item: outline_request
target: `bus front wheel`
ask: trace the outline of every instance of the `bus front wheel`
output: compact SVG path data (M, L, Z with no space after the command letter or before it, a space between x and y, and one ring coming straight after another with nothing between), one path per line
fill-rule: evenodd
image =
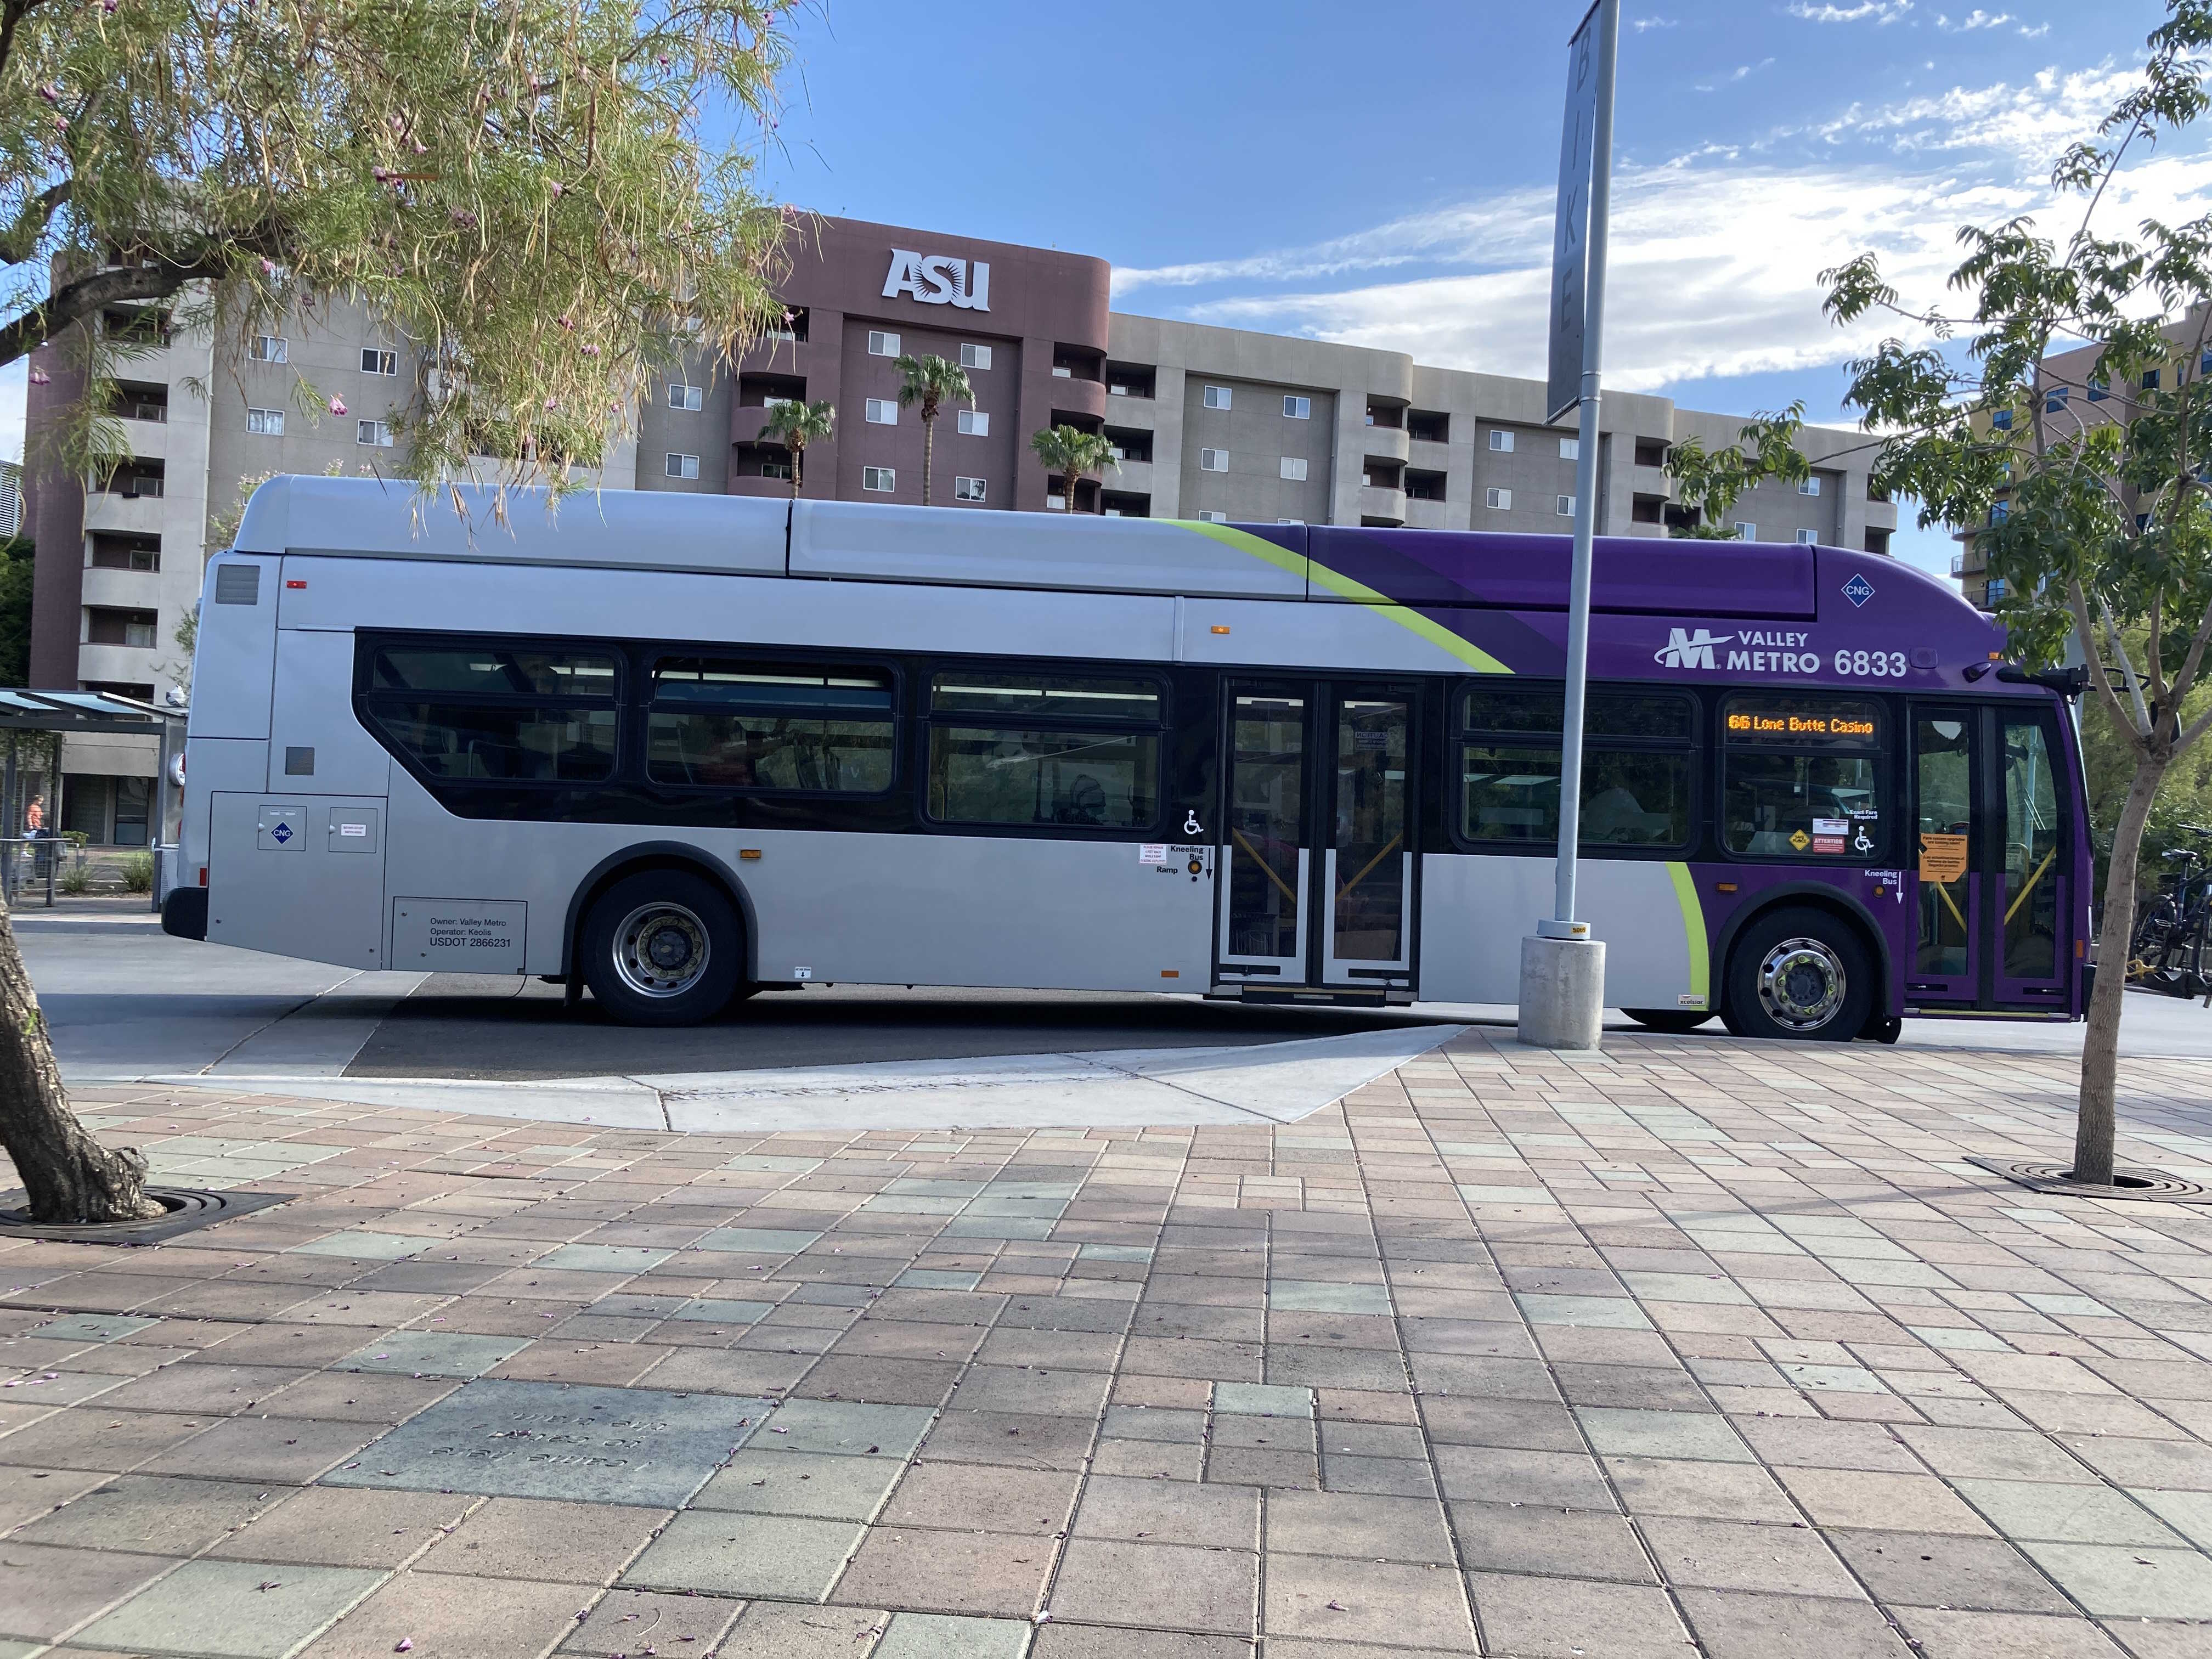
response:
M1623 1009L1623 1012L1631 1019L1648 1030L1666 1034L1687 1034L1715 1018L1712 1011L1679 1009Z
M742 924L732 903L714 884L689 871L643 870L617 881L593 902L580 943L584 976L597 1000L623 1024L663 1026L694 1025L712 1018L731 1001L743 978Z
M1744 1036L1848 1042L1856 1037L1867 1024L1875 1006L1875 989L1871 957L1855 929L1829 912L1808 907L1773 911L1753 921L1737 940L1729 959L1723 1018L1730 1032Z

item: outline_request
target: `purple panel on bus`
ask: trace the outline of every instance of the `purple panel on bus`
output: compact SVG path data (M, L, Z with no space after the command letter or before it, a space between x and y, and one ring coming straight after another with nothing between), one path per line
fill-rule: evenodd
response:
M1310 557L1400 602L1418 606L1478 605L1516 610L1565 610L1571 574L1571 540L1568 537L1314 526L1309 531ZM1593 609L1645 614L1811 618L1816 612L1814 551L1810 546L1674 542L1661 557L1651 538L1599 538L1593 547ZM1311 598L1335 598L1316 585Z

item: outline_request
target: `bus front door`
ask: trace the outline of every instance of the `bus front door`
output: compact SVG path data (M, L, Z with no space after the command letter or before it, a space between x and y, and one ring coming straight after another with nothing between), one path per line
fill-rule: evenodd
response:
M1325 681L1231 684L1224 712L1224 790L1216 985L1242 994L1322 1000L1401 1000L1411 998L1415 915L1408 756L1412 751L1413 697L1401 690Z
M1914 952L1906 971L1906 1005L1932 1012L2047 1012L2065 1011L2075 950L2066 901L2074 829L2060 787L2059 746L2052 714L2047 708L1922 705L1913 708L1912 775L1917 838L1909 878L1916 915Z

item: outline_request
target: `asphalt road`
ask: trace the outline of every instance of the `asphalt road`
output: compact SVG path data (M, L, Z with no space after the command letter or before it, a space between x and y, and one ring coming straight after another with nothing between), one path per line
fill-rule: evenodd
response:
M1510 1021L1510 1009L1437 1004L1400 1011L1262 1008L1148 995L823 988L756 997L708 1026L675 1031L632 1030L611 1024L590 1000L568 1013L559 988L502 978L363 973L167 938L149 913L113 902L79 901L61 910L20 912L15 923L66 1072L78 1078L182 1074L523 1080L680 1073L748 1072L865 1063L1112 1050L1239 1046L1434 1024ZM2212 1056L2212 1013L2198 1004L2136 993L2127 999L2122 1046L2130 1054ZM2021 1052L2077 1052L2081 1026L1979 1021L1909 1020L1902 1041L1906 1046Z

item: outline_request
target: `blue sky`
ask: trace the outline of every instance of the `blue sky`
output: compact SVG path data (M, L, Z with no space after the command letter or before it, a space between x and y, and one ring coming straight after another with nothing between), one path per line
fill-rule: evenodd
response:
M1567 36L1582 6L1479 0L1386 0L1356 7L1287 0L1131 0L1080 16L1017 0L917 6L909 0L831 0L798 25L803 68L768 176L781 194L815 210L1079 250L1114 263L1119 309L1380 344L1455 367L1538 374ZM1975 8L1915 0L1630 0L1623 13L1609 383L1746 414L1802 398L1812 419L1839 419L1844 359L1886 330L1841 335L1819 315L1818 270L1870 245L1920 293L1939 292L1957 222L2045 210L2050 158L2093 126L2124 87L2164 8L2143 0L2020 0ZM2103 224L2212 205L2212 125L2137 169ZM1899 535L1899 551L1945 569L1953 545L1941 532Z
M1376 0L1358 7L1290 0L1131 0L1076 14L1020 0L828 0L795 15L799 67L763 178L775 193L814 210L1082 251L1113 262L1121 309L1383 345L1432 362L1510 374L1539 374L1566 39L1583 0ZM1838 419L1844 360L1887 330L1838 333L1819 315L1817 272L1863 246L1876 247L1910 295L1939 293L1957 222L2031 212L2070 228L2043 185L2051 155L2090 129L2126 84L2163 7L2148 0L2018 0L1973 8L1923 0L1630 0L1624 13L1607 384L1668 393L1691 405L1747 413L1802 398L1812 419ZM2186 217L2212 206L2212 122L2131 170L2100 223L2118 232L2147 214ZM20 453L21 366L0 377L0 455ZM1948 538L1905 532L1897 550L1947 568Z

